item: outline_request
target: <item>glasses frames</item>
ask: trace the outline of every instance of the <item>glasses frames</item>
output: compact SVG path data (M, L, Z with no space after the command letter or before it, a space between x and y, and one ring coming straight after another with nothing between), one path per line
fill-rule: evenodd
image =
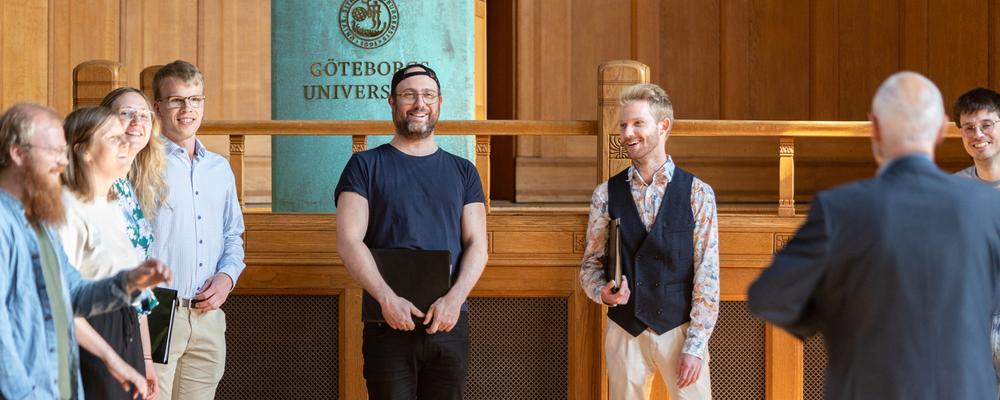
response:
M184 107L186 103L192 108L202 108L207 96L202 95L186 96L170 96L157 100L162 103L166 103L168 109L175 109Z

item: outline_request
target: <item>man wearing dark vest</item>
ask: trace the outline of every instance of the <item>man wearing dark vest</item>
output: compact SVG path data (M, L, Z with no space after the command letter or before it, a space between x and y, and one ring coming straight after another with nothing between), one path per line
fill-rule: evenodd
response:
M639 84L623 90L619 96L620 105L619 136L633 165L595 188L591 204L586 247L580 273L581 285L591 299L609 307L605 345L610 399L649 399L654 373L660 372L672 399L711 399L708 344L718 316L719 304L719 268L717 218L714 192L709 185L676 166L664 149L673 120L672 106L664 90L654 84ZM613 290L614 281L604 274L604 266L608 261L609 221L620 219L621 264L624 277L618 291Z

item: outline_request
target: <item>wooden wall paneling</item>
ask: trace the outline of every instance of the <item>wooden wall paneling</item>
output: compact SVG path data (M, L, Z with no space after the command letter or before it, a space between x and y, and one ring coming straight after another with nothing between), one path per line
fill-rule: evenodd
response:
M762 0L752 2L750 8L750 52L752 56L749 65L751 119L773 119L800 120L809 118L809 65L810 61L809 48L809 2L791 2L775 0Z
M568 333L569 392L567 397L572 400L597 399L607 399L607 379L604 352L604 329L606 322L605 312L606 308L595 303L588 298L578 283L573 285L573 291L569 298L568 316L569 320Z
M120 0L88 0L84 1L50 0L52 25L49 30L52 39L48 42L51 58L48 65L50 80L49 105L56 109L60 114L65 115L72 110L72 97L73 93L72 72L78 64L92 60L101 60L120 61L119 41L121 21Z
M475 119L483 120L487 118L487 79L486 75L487 55L486 47L487 39L487 8L485 0L473 0L475 3L475 23L474 30L475 52L474 59L475 67Z
M201 15L199 19L202 42L199 51L200 66L206 78L206 95L210 100L205 110L206 118L219 119L266 120L271 119L271 75L270 0L249 0L201 1ZM270 203L271 180L270 161L270 136L255 135L246 137L245 154L246 184L244 198L248 203ZM206 145L223 155L229 155L225 137L203 138Z
M837 120L839 108L839 83L838 66L840 59L838 50L840 46L838 27L839 13L838 0L815 0L810 3L810 106L809 118L816 120Z
M989 87L995 90L1000 90L1000 24L996 23L992 23L988 25L989 31ZM1000 21L1000 0L989 0L989 21Z
M486 66L487 72L487 101L490 105L487 109L487 118L492 119L516 119L517 75L517 0L491 0L487 2L486 49L489 61ZM495 199L515 201L516 137L497 136L491 138L491 168L490 173L492 180L491 196Z
M898 0L899 6L899 49L900 68L926 74L928 70L928 34L929 30L928 11L928 0Z
M766 395L768 400L798 400L803 398L804 365L803 358L803 342L788 333L770 324L765 324L765 351Z
M50 9L48 2L29 0L11 0L0 2L0 110L19 102L30 102L44 104L48 103L50 80L47 67L50 57L48 45L49 41Z
M990 37L989 39L990 49L990 73L989 86L994 90L1000 90L1000 29L988 29ZM989 5L989 15L990 21L1000 21L1000 0L990 0Z
M929 5L928 14L932 16L947 16L943 18L929 18L928 53L929 64L927 76L939 86L947 108L963 93L977 86L988 85L989 42L988 37L988 26L998 22L989 20L988 0L956 0L954 1L932 1Z
M720 119L750 119L750 86L749 69L750 55L749 51L750 29L750 0L745 0L739 1L722 1L720 7L720 67L719 71L720 91Z
M865 120L870 109L871 99L882 81L900 68L898 49L902 43L899 36L900 32L899 6L893 1L870 2L863 0L839 0L839 11L839 75L844 78L839 80L838 85L840 89L840 112L836 119L847 120Z
M688 119L716 119L720 117L720 104L719 100L721 91L719 80L720 68L720 0L697 1L669 0L661 3L659 9L659 33L662 52L659 66L649 65L653 74L652 82L660 84L668 93L674 105L675 118ZM648 35L655 35L657 32L644 32Z
M339 334L340 342L339 356L340 388L339 399L362 399L367 397L366 385L363 375L363 357L362 352L363 330L363 323L360 319L363 288L347 288L340 295L340 319L339 324L340 330Z

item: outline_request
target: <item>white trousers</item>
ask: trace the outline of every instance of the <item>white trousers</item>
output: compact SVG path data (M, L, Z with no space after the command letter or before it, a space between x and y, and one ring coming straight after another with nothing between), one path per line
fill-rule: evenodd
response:
M649 399L655 374L657 370L666 384L671 400L707 400L712 398L710 379L709 356L706 350L700 373L695 383L683 388L678 388L676 370L683 345L688 324L684 324L660 335L648 329L644 331L637 337L633 337L616 323L608 318L605 342L605 349L608 374L610 400L644 400Z
M225 314L221 309L206 312L194 311L188 308L178 307L176 311L170 345L168 364L154 364L159 381L159 389L158 400L210 400L215 398L216 390L224 373L226 356L225 336L226 328Z

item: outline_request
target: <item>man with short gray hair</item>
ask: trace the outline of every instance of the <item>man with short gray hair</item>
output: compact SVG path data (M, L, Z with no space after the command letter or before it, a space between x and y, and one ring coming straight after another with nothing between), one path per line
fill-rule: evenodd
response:
M912 71L893 74L879 88L872 103L872 152L879 165L876 177L817 193L804 225L748 290L748 306L755 315L784 329L803 340L821 331L826 341L829 360L825 396L829 399L989 399L998 396L992 367L989 338L991 315L997 302L997 283L1000 267L1000 194L987 186L942 172L933 162L935 148L943 139L947 122L940 92L930 80Z

